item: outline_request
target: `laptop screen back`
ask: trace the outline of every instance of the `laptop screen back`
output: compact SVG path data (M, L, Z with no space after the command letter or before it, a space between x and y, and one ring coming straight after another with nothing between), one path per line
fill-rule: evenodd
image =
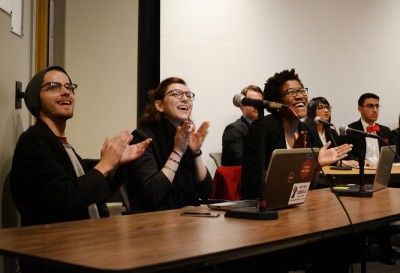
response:
M303 148L299 149L278 149L273 152L269 167L266 174L265 185L265 195L267 203L267 208L280 208L303 203L305 200L312 181L317 164L312 151L311 148ZM315 155L318 156L319 149L314 148Z
M397 146L393 145L389 147L384 145L381 149L381 150L374 180L373 185L373 190L374 192L382 189L387 187L388 184L390 180L391 171L395 155L394 155L393 151L396 152L396 147Z

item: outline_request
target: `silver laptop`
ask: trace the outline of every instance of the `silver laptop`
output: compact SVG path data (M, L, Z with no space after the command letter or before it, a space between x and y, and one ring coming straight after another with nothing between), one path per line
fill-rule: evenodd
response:
M390 180L391 171L394 160L396 149L396 145L389 146L391 147L386 146L382 147L379 157L373 184L365 184L365 191L370 191L375 192L383 189L387 187ZM333 187L336 192L350 192L359 191L359 185L352 185L346 186Z
M283 208L304 203L311 184L317 163L311 148L302 148L300 149L276 149L272 154L268 169L266 173L265 184L265 196L267 204L267 208L272 209ZM209 204L208 207L215 210L231 210L246 207L257 207L259 200L242 200L238 201L232 201L220 203ZM316 156L318 157L319 148L313 148Z

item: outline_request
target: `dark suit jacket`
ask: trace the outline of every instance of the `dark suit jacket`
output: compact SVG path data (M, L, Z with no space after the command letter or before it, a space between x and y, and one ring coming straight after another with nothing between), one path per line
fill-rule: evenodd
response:
M396 154L399 154L400 152L400 128L398 128L391 131L391 136L393 144L397 145L396 146ZM400 160L396 157L395 160L398 161Z
M283 124L280 116L273 114L266 116L263 121L256 120L251 125L244 144L242 171L242 198L245 199L258 198L260 195L260 183L262 171L264 171L268 168L272 153L276 149L287 149ZM298 129L299 132L305 129L308 133L307 147L318 147L315 143L318 136L315 135L315 131L310 130L309 126L304 123L300 123ZM260 127L265 127L265 135L264 150L260 150L258 140L261 136L262 132L260 131ZM265 154L265 162L260 164L259 160L261 152Z
M77 177L71 161L64 147L59 140L44 122L38 119L36 124L21 135L16 146L13 159L10 185L13 199L21 216L21 222L23 226L85 219L89 219L87 206L91 204L104 202L112 193L109 183L102 173L94 169L87 171L84 175ZM78 155L77 156L82 166L86 170L86 165Z
M349 157L346 159L350 159L358 161L359 159L359 155L362 148L365 151L366 148L365 141L363 146L361 146L359 137L351 135L347 135L345 136L341 136L343 144L344 143L353 144L353 146L352 150L349 154ZM380 128L380 132L377 132L377 135L381 137L383 139L378 139L379 147L390 145L394 144L391 135L390 130L388 127L381 125L377 123L378 124ZM360 131L364 131L363 125L362 124L361 119L348 125L349 127Z
M221 164L224 166L234 166L241 165L242 163L243 148L243 144L250 126L243 116L241 118L230 124L225 128L222 139L222 153Z
M329 131L325 130L325 132L326 142L331 141L331 145L328 147L330 148L334 147L339 146L342 144L341 140L336 130L329 128ZM309 126L308 128L314 136L315 142L316 147L320 148L324 145L323 144L320 138L316 127L311 125L307 124Z

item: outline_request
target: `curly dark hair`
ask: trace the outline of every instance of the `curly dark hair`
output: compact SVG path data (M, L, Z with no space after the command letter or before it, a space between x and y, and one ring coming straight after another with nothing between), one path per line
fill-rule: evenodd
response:
M316 111L319 104L321 103L325 105L330 106L330 104L325 97L317 97L312 99L308 102L307 111L307 118L306 116L305 122L309 124L310 125L315 127L315 123L314 120L316 116ZM330 115L329 122L331 122L331 117Z
M164 117L164 113L158 111L155 106L155 102L158 100L163 100L168 88L171 84L177 83L182 84L186 86L186 82L182 79L177 77L170 77L163 80L156 88L149 91L148 92L150 103L146 105L144 112L139 121L139 127L153 124L158 122Z
M264 91L264 100L272 101L277 102L281 102L281 89L285 82L292 80L296 80L300 83L302 87L304 87L299 77L296 73L294 68L293 67L290 71L286 69L278 73L275 73L275 75L267 80L265 84Z

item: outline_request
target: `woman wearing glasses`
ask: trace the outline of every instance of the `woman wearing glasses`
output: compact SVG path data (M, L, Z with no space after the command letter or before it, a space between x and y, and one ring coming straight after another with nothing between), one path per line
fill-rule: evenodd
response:
M272 153L276 149L288 149L310 147L316 147L317 140L315 135L306 124L299 120L307 116L308 93L308 89L304 87L294 69L289 70L283 70L267 80L264 90L264 100L281 103L287 106L279 110L275 109L268 109L272 114L265 116L263 120L259 119L253 122L250 128L244 144L244 149L242 171L242 197L245 199L256 198L260 197L260 184L262 171L257 163L260 153L265 153L265 163L264 167L267 171ZM289 250L286 257L283 257L282 266L288 266L290 270L290 262L296 258L313 261L311 266L306 272L323 272L348 273L349 269L351 255L346 250L351 249L346 246L347 238L338 237L333 241L325 240L324 242L312 244L304 247L294 248L293 251ZM329 141L320 148L318 159L321 166L328 165L345 157L352 147L346 144L336 147L328 149L330 143ZM260 150L257 141L260 134L259 128L265 128L265 151ZM330 258L335 254L329 253L333 249L338 249L337 246L342 248L340 255L333 263Z
M123 167L128 174L129 180L126 185L129 196L131 208L135 211L151 211L180 208L186 206L199 205L199 198L207 200L212 191L212 179L202 160L201 147L208 133L209 122L203 122L197 130L190 117L192 111L195 94L189 90L184 80L174 77L163 80L154 90L148 92L150 102L146 107L145 111L139 122L138 129L133 132L134 144L150 137L152 141L141 158Z
M272 115L267 115L262 121L258 120L253 122L244 144L242 175L242 194L243 198L259 198L259 193L261 176L261 170L258 170L257 159L260 152L257 141L258 136L257 127L265 125L265 170L267 170L272 153L276 149L288 149L310 147L319 147L317 143L317 137L307 125L299 120L307 116L308 92L299 78L294 69L290 70L283 70L267 80L264 90L264 99L270 101L281 103L289 107L278 109L268 109ZM332 143L328 142L320 148L318 160L321 166L329 165L347 156L347 153L351 150L351 146L347 144L327 149Z
M331 110L332 108L327 100L323 97L317 97L310 100L307 107L307 116L305 120L306 123L317 131L319 137L315 140L318 147L322 147L328 141L332 141L331 147L336 146L339 142L339 137L335 129L328 130L330 131L325 130L326 128L330 129L330 126L325 125L323 122L331 123ZM323 121L318 123L318 120Z
M332 108L326 98L322 97L317 97L310 100L307 107L307 116L305 121L309 127L315 131L316 137L314 137L316 146L320 148L324 145L330 140L331 143L330 147L335 147L342 143L342 142L336 130L327 125L322 122L332 123L331 122L331 112ZM339 164L350 167L358 167L358 162L354 160L344 160L336 162ZM318 119L319 120L323 121L318 123Z

